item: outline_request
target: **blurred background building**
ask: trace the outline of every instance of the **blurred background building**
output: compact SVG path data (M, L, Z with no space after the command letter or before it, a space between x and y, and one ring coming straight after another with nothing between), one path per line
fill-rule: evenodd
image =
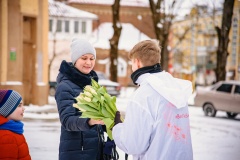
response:
M228 63L227 70L228 70L227 79L231 79L240 80L240 2L239 0L235 0L234 8L233 12L232 25L231 29L230 36L229 38L231 39L229 47L229 52L231 53L228 59Z
M196 81L196 85L210 85L216 81L215 73L214 71L216 67L217 60L216 55L218 44L218 39L217 34L215 28L216 25L221 26L222 16L222 9L220 10L216 9L214 15L211 10L210 14L207 10L209 6L198 6L198 8L193 8L190 14L183 19L173 23L171 31L171 35L169 38L172 50L170 52L172 68L174 76L195 81ZM239 71L240 73L240 35L240 1L236 0L233 15L232 26L229 37L230 38L229 47L229 54L226 67L227 73L226 80L240 80ZM202 10L198 11L195 10Z
M186 16L186 18L182 20L174 22L172 26L172 32L173 36L170 37L173 39L169 39L171 42L171 48L173 48L171 54L173 54L173 74L178 77L186 79L193 80L195 75L196 83L202 85L208 84L213 82L205 82L208 73L214 71L216 64L216 53L218 44L217 35L214 27L214 23L221 24L221 15L218 13L215 18L213 23L213 18L206 14L202 15L192 15ZM214 81L214 78L211 79ZM178 38L181 37L182 39Z
M86 38L93 44L97 51L97 62L94 69L106 73L109 77L110 55L110 47L109 40L112 36L113 32L112 24L112 10L111 6L115 0L17 0L0 0L0 89L14 89L18 91L22 94L26 104L46 104L48 100L48 81L55 81L61 61L64 60L70 61L70 45L72 38L76 37L81 38ZM190 13L182 19L173 21L169 38L169 72L176 77L190 80L198 85L208 85L214 83L215 79L216 57L216 53L218 42L215 25L221 25L222 17L222 9L215 9L214 14L208 10L208 6L194 6ZM130 49L137 43L142 40L149 39L155 39L155 35L151 13L148 0L121 0L120 15L120 20L122 27L122 33L119 40L118 75L118 81L123 86L132 85L130 77L131 71L131 65L128 59L127 55ZM240 20L240 0L235 0L232 22L232 27L230 32L229 53L226 68L227 72L226 79L240 80Z
M19 92L23 97L25 105L32 104L44 105L44 104L48 103L48 32L48 0L0 0L0 89L13 89Z
M56 76L57 78L59 68L62 60L71 61L70 50L70 45L73 38L77 38L90 39L92 35L93 31L93 22L98 20L98 16L92 13L77 9L60 2L52 0L49 0L49 5L48 9L49 17L49 24L48 41L49 63L49 81L56 81Z
M153 28L152 15L149 7L149 3L148 0L121 0L120 3L120 22L123 23L130 23L148 36L154 39L155 35ZM112 5L114 2L114 0L63 0L59 0L73 7L83 10L96 14L99 18L97 22L94 22L94 29L98 27L101 23L108 22L112 22Z

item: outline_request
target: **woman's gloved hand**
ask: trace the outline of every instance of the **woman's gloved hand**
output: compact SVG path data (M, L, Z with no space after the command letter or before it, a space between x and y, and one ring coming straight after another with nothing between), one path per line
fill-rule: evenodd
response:
M120 119L121 115L119 111L117 111L115 115L115 120L114 118L115 125L119 123L122 123L121 118Z

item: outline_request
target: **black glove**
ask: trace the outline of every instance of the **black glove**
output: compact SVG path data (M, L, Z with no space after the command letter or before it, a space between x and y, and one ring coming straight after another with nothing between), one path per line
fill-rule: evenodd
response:
M119 111L117 111L115 115L115 120L114 118L115 125L119 123L122 123L121 118L120 119L121 115Z

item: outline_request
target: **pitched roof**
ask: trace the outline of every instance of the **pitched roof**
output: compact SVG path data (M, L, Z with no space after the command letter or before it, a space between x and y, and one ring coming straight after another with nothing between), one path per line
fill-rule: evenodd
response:
M125 6L143 7L149 7L149 3L148 0L121 0L120 3L120 5ZM69 4L70 3L75 3L90 4L108 5L112 5L114 2L114 0L67 0Z
M119 41L118 49L127 51L131 50L132 47L139 42L143 40L151 39L146 35L141 32L135 27L132 24L128 23L121 23L122 27L122 29ZM94 30L92 38L90 40L94 47L104 49L110 49L109 39L112 38L113 34L113 32L112 23L108 22L104 22L106 23L101 23L99 27L95 30Z
M49 13L49 16L64 17L80 18L93 19L98 19L98 16L92 13L77 9L73 7L67 5L61 2L59 2L52 0L50 0L48 1L49 5L48 9Z

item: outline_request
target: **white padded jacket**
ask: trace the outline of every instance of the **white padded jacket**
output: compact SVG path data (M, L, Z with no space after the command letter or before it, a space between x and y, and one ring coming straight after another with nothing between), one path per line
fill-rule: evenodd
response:
M175 78L165 71L152 74L147 73L140 76L137 81L140 86L134 93L127 105L125 118L124 122L116 125L113 129L113 137L116 144L119 148L130 155L132 155L134 160L192 160L193 158L188 109L188 104L187 106L188 99L192 92L192 83L189 81Z

